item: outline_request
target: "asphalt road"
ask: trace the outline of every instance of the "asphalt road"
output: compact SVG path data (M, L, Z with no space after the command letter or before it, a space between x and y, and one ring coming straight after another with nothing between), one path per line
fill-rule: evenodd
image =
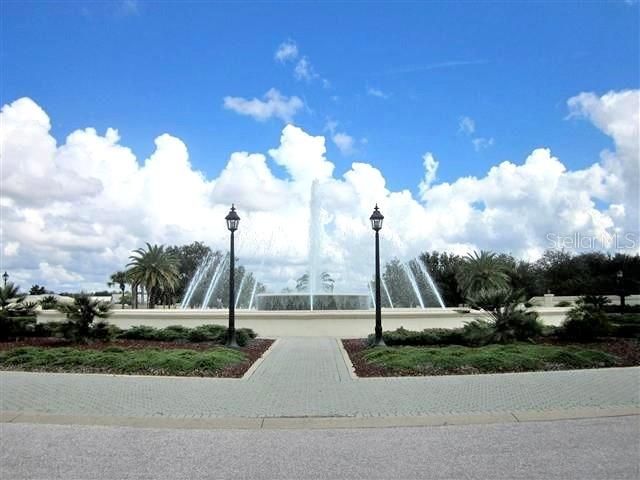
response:
M507 479L640 479L640 416L627 416L595 419L463 426L318 430L190 430L87 426L67 426L24 424L0 424L0 477L4 480L23 478L54 479L152 479L245 478L253 479L312 478L340 479L349 478Z

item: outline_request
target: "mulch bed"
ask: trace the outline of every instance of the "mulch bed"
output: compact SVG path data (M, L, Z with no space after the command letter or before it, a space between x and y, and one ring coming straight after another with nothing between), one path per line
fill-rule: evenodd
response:
M0 350L6 350L21 347L47 347L51 348L64 347L70 347L78 349L101 350L112 347L119 347L125 349L140 349L149 348L172 349L205 350L221 347L220 343L206 342L172 342L137 340L115 340L107 342L94 342L83 344L73 343L67 340L59 338L39 338L35 337L9 342L0 342ZM252 340L245 346L238 349L248 357L244 362L232 365L216 372L215 378L240 378L269 348L275 340L258 338Z
M558 339L546 339L541 345L546 344L560 346L577 346L587 349L599 350L617 356L620 360L619 367L640 366L640 339L620 338L606 338L599 342L591 343L571 343L563 342ZM407 370L389 369L382 366L369 363L362 357L367 347L366 339L343 339L342 343L350 358L355 370L356 375L360 377L387 377L410 376L422 376L425 374ZM468 371L462 370L446 373L451 375L470 374L478 373L471 369Z

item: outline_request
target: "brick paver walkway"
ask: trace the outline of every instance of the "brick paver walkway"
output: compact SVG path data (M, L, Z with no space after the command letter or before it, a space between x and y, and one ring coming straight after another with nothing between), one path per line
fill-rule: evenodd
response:
M78 415L151 416L181 417L261 417L334 416L339 417L416 416L438 414L466 414L537 410L566 409L585 407L623 407L640 405L640 368L629 368L464 376L352 379L335 338L281 338L249 379L174 378L40 373L0 372L0 410Z

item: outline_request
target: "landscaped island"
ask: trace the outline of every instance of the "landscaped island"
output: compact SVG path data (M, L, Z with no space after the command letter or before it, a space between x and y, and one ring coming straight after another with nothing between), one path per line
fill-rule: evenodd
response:
M371 347L374 338L343 340L343 344L351 359L357 374L361 376L399 376L495 373L631 366L640 365L640 313L615 314L607 313L608 298L600 296L584 296L568 313L561 327L544 326L538 321L537 314L520 304L518 298L504 291L484 295L482 300L485 307L484 316L466 324L462 329L427 329L417 332L400 329L382 334L387 347Z
M235 335L239 348L225 348L228 332L226 327L212 324L189 328L177 325L159 329L146 326L138 326L123 330L106 322L112 305L95 300L84 294L77 295L71 303L54 305L58 310L65 314L66 320L62 322L36 323L35 304L28 304L12 283L0 287L0 370L162 375L240 377L271 346L272 340L256 338L256 333L250 329L237 329Z
M20 340L0 343L0 369L7 370L124 374L227 377L241 377L257 359L261 357L274 340L255 338L256 334L252 330L242 329L237 331L242 347L234 349L223 347L227 328L217 325L203 325L193 329L178 326L156 329L149 327L136 327L119 332L115 338L107 341L76 342L49 335L42 337L31 337Z

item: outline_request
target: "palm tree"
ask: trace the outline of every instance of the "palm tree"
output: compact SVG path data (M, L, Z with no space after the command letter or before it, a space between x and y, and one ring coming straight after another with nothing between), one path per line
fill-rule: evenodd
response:
M36 318L35 311L36 304L32 302L23 302L26 295L19 292L19 287L12 282L9 282L0 288L0 339L17 338L25 335L32 331L36 323Z
M510 279L508 273L508 267L495 253L482 250L478 253L468 254L463 260L459 267L458 274L458 281L461 289L466 297L473 297L483 291L494 290L502 290L508 288L510 283Z
M102 330L107 326L94 323L94 318L105 319L109 316L111 305L97 300L93 300L87 295L83 293L76 296L72 304L60 304L57 309L67 317L67 322L63 327L64 336L75 341L85 341L91 336L92 328L97 327Z
M110 276L110 281L106 284L110 287L114 287L113 286L118 284L121 292L121 308L124 309L125 298L124 297L126 284L128 283L128 276L126 272L122 271L117 271Z
M152 245L148 242L146 250L142 248L134 250L133 254L129 257L131 261L126 267L130 267L127 272L132 281L138 285L142 285L146 289L148 297L148 308L153 308L157 299L164 298L173 293L180 280L179 273L179 261L176 256L166 251L164 245Z
M20 303L27 296L19 292L19 287L12 282L8 282L5 286L0 287L0 308L4 310L12 303Z

